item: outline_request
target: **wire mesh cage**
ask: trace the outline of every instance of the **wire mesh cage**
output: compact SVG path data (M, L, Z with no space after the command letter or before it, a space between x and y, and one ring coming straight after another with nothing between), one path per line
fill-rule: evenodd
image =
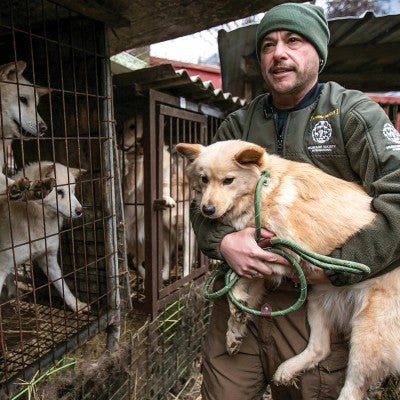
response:
M118 211L118 193L115 189L113 127L109 63L106 50L104 25L89 19L49 1L22 1L6 0L2 5L0 13L0 95L1 99L0 142L0 207L3 223L0 235L0 286L1 291L0 320L1 355L0 360L0 384L5 397L18 387L15 383L18 377L26 381L37 369L41 370L106 326L110 318L110 311L119 301L117 287L117 244L116 215Z

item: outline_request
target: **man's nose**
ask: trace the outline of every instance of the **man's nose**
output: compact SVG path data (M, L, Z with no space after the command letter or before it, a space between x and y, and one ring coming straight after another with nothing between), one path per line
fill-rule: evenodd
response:
M279 59L287 55L287 48L286 44L282 41L279 41L275 44L274 49L274 57Z

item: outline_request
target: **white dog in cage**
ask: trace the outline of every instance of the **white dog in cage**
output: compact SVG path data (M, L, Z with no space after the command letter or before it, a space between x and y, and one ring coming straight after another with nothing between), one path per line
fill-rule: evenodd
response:
M58 163L44 162L30 164L14 178L25 176L31 181L54 179L54 186L48 195L42 199L25 202L24 201L10 202L5 198L0 198L0 213L3 223L0 233L0 289L2 288L7 276L13 273L16 266L31 261L36 261L63 298L66 304L75 312L82 312L89 311L89 306L75 297L64 280L57 258L59 246L59 235L64 219L69 218L76 218L82 216L82 207L75 195L75 181L86 171L75 168L70 168Z
M118 146L124 151L124 171L123 182L125 227L128 256L143 278L146 274L144 265L145 257L144 251L145 243L144 176L144 158L142 142L143 128L143 122L141 114L124 122L122 138ZM171 260L173 256L177 257L178 247L183 248L183 276L188 275L190 266L194 258L194 233L190 235L189 204L184 204L182 190L177 179L183 179L184 175L182 170L179 178L176 173L176 163L166 145L164 145L162 157L163 161L162 169L163 179L163 200L166 208L163 212L163 261L162 278L165 282L170 278L171 270Z
M175 209L170 212L174 214L174 231L177 238L179 247L182 254L183 276L189 275L191 268L195 265L196 257L196 244L195 235L190 222L190 205L193 195L190 183L187 174L184 172L186 167L184 158L173 149L171 157L172 161L171 166L171 186L172 194L176 201L177 205Z
M4 193L7 186L14 182L5 176L3 172L4 167L7 163L7 150L13 139L23 136L39 136L43 134L47 131L47 126L37 111L37 107L40 97L50 92L47 88L35 86L22 75L27 65L25 61L18 61L5 64L0 66L0 95L1 103L0 126L0 193Z

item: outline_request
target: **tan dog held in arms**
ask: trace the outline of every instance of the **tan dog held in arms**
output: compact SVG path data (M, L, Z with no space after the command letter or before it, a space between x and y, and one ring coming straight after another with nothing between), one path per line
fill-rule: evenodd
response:
M89 311L89 306L75 297L63 279L60 266L57 259L59 246L59 233L65 218L79 218L82 214L82 207L75 195L75 180L86 171L73 168L69 168L61 164L44 161L43 162L30 164L23 170L24 174L29 180L34 181L45 179L54 179L55 186L47 196L40 200L8 202L6 198L0 198L0 214L5 222L0 231L0 290L2 287L6 277L14 271L14 265L18 265L35 260L54 285L69 307L76 312Z
M141 114L135 117L125 121L119 147L124 153L124 174L123 179L124 201L125 227L128 255L143 278L145 274L144 262L145 258L144 250L145 242L144 181L144 159L142 139L143 131L143 122ZM171 270L171 257L176 249L176 241L183 242L184 246L183 275L188 275L190 263L194 256L194 251L189 252L189 247L186 243L194 243L194 233L189 237L190 224L189 217L189 195L187 204L182 201L185 195L183 181L184 173L177 174L179 166L175 161L175 157L171 157L168 147L164 144L162 157L163 163L162 169L163 179L163 199L167 209L162 211L163 215L163 260L162 279L165 281L169 279Z
M259 146L239 140L220 141L207 147L196 144L177 144L177 151L184 155L190 162L187 172L201 199L200 209L205 217L220 220L238 230L254 225L254 193L261 171L268 169L270 173L270 182L261 190L261 226L275 233L277 237L289 239L317 253L329 255L335 248L339 248L352 235L374 220L375 215L371 209L371 198L357 185L331 176L309 164L290 161L267 153ZM351 347L345 383L338 400L361 400L369 387L391 374L400 374L400 313L400 267L386 274L347 287L335 287L331 285L313 285L308 298L307 312L311 331L308 345L303 352L281 364L273 376L276 384L291 384L301 372L313 368L330 353L330 332L341 331L349 337ZM234 296L256 309L264 290L264 278L241 278L234 288ZM246 332L245 324L236 308L230 304L231 316L228 323L227 348L231 353L237 351ZM290 276L289 269L283 266L271 265L278 281L284 275Z
M37 107L40 97L50 92L47 88L35 86L22 76L26 66L25 61L17 61L0 66L0 94L1 104L0 127L0 193L4 193L7 186L11 185L14 181L6 177L3 173L3 168L5 164L5 154L13 139L21 136L39 136L43 134L47 131L47 126L41 117L37 112Z

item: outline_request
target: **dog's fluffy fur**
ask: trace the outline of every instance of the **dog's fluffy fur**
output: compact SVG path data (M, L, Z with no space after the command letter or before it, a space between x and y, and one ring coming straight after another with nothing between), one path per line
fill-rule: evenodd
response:
M124 174L123 179L125 226L127 249L129 259L144 278L145 274L144 262L145 228L144 197L144 158L142 142L143 128L142 116L138 115L124 122L122 136L119 146L124 151ZM162 211L163 215L163 261L162 280L168 280L171 272L171 257L175 249L174 244L178 238L181 245L186 243L186 249L184 249L184 275L189 274L189 266L194 255L193 250L189 251L189 243L194 243L194 234L189 237L190 224L189 219L189 195L186 203L181 202L184 196L183 173L177 174L177 166L166 145L164 145L162 157L163 163L162 167L163 181L163 198L166 209Z
M89 311L88 305L75 297L64 281L57 258L59 246L59 232L65 218L76 218L82 216L82 207L75 195L75 181L85 171L74 168L69 168L61 164L44 161L40 163L34 163L27 166L21 174L15 177L25 176L32 181L47 179L54 179L55 185L49 194L42 200L9 202L6 198L0 198L0 213L4 222L0 231L0 288L2 288L6 277L14 272L14 265L20 265L34 259L54 285L69 307L76 312Z
M266 153L263 148L247 142L236 140L215 143L207 147L195 144L178 144L176 149L190 161L188 173L201 199L200 209L207 218L218 219L227 224L231 224L238 230L254 225L254 208L253 203L256 184L261 172L267 168L270 172L270 182L261 190L261 226L284 238L292 240L317 253L328 255L336 248L340 248L349 237L373 221L376 215L371 211L371 198L357 185L328 175L310 164L294 162ZM361 400L371 384L377 383L390 374L398 374L400 370L400 348L398 344L400 335L400 267L384 275L345 287L335 287L331 285L313 285L308 298L308 319L311 331L308 345L304 351L280 365L273 378L277 384L291 384L302 371L313 368L330 354L330 332L341 331L349 337L351 347L345 383L338 400ZM264 278L252 279L241 278L234 289L235 296L256 309L264 290ZM246 329L240 312L231 304L231 317L228 324L227 349L231 353L238 351ZM276 276L289 275L289 269L283 266L271 265Z
M22 136L38 136L44 134L47 130L47 126L41 117L37 112L37 107L40 97L49 92L47 88L39 87L35 87L22 75L26 67L26 63L23 60L6 64L0 66L0 94L1 104L0 127L0 193L4 193L7 186L13 183L13 180L7 179L3 172L3 168L5 164L5 155L8 147L11 143L13 139Z

